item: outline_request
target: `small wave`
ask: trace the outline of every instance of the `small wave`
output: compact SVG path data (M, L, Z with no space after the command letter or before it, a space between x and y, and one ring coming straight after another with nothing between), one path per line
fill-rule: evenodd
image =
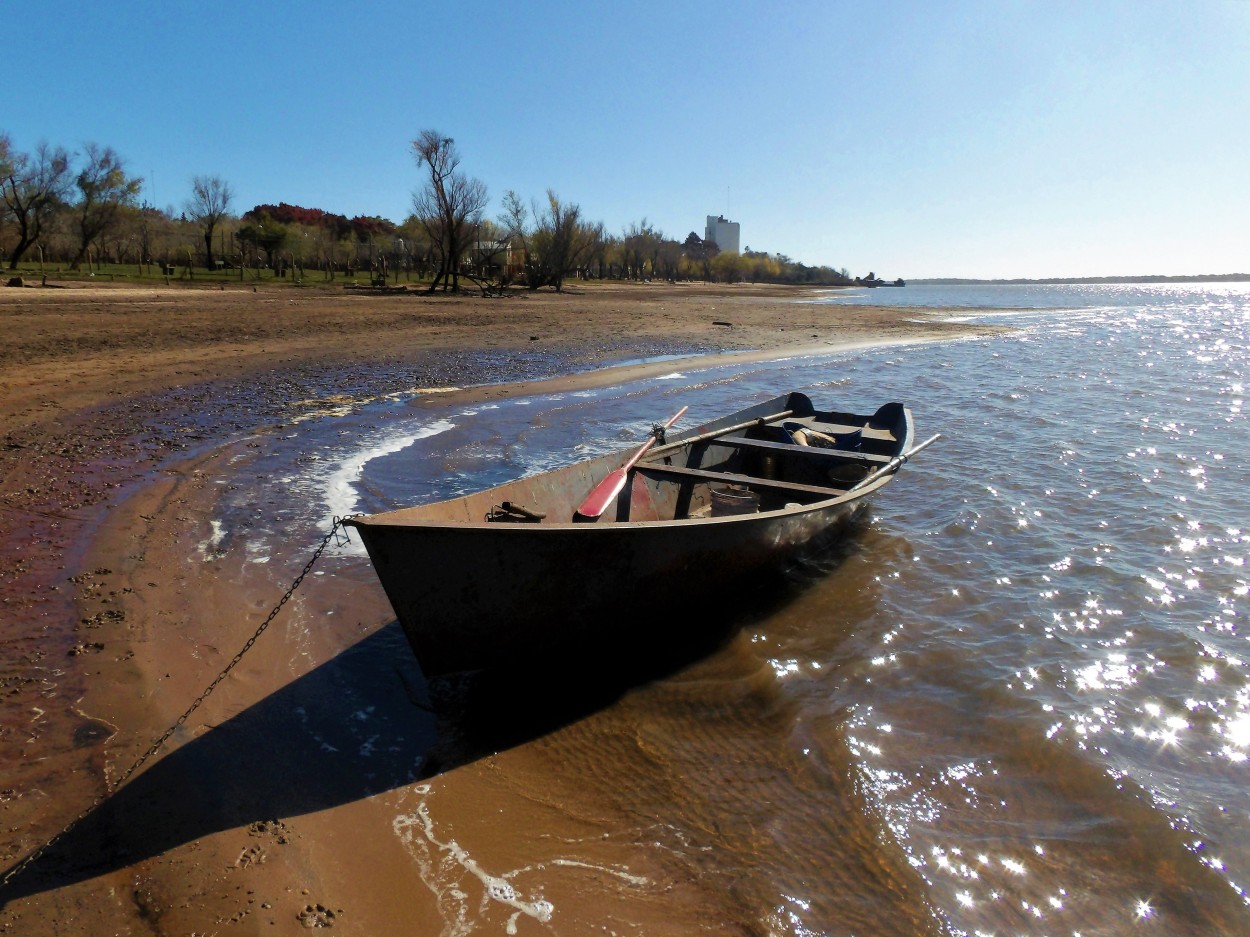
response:
M454 428L455 424L448 419L439 419L415 432L387 439L367 449L357 452L339 464L338 468L329 475L323 484L322 497L328 513L324 523L328 523L334 516L342 517L356 512L359 504L356 483L369 463L376 459L402 451L420 440L446 432Z

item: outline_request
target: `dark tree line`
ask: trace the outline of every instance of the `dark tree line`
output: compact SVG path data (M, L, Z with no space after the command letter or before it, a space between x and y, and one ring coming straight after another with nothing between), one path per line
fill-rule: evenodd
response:
M15 226L17 237L9 255L9 267L13 270L30 249L41 241L50 222L62 215L76 240L70 269L78 269L92 245L114 225L122 209L135 205L143 181L127 173L123 161L112 148L88 142L81 154L71 154L63 148L41 143L31 155L15 151L8 135L0 132L0 187L3 193L4 220Z
M167 274L178 264L189 277L195 264L214 269L320 269L331 280L336 272L368 269L376 282L397 276L431 278L431 289L458 290L462 276L475 282L562 290L570 278L652 279L834 284L852 282L845 270L800 264L782 255L755 251L725 252L693 231L679 242L643 219L614 235L552 189L527 203L517 192L506 191L498 218L486 219L487 187L461 170L462 157L453 140L435 130L424 130L411 142L412 155L424 179L412 196L412 213L399 225L381 217L345 215L283 203L257 205L241 215L232 215L233 189L221 175L195 175L182 210L161 210L139 201L143 180L131 175L115 150L89 142L79 153L41 142L30 154L15 150L8 135L0 131L0 257L14 270L36 252L40 263L48 256L77 269L86 261L161 265Z

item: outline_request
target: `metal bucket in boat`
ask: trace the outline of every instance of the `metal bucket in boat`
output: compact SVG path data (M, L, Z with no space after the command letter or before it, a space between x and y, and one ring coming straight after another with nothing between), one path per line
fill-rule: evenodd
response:
M830 468L827 473L829 479L835 486L852 485L862 480L868 475L870 470L868 466L858 463L849 463Z
M758 512L759 508L759 494L743 486L731 485L711 488L711 517L751 514Z

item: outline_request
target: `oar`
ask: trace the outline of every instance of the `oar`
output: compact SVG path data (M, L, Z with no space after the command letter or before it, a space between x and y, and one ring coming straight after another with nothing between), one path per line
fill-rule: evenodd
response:
M596 518L600 516L625 485L629 472L641 457L647 453L656 442L656 436L652 435L624 464L605 477L586 497L577 510L578 515L588 518ZM663 425L664 430L670 427L689 409L684 405L677 413Z
M903 454L895 457L875 471L848 489L848 493L857 489L864 487L884 475L895 471L916 454L941 438L941 433L932 436Z
M736 424L703 433L693 437L681 438L656 449L652 453L653 457L690 445L700 443L754 426L769 424L793 415L794 410L786 410L773 414L755 418Z

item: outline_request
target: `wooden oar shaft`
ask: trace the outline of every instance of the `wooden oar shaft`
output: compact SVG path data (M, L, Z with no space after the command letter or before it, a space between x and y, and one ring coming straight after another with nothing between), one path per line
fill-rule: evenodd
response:
M942 437L940 433L934 435L902 454L893 458L887 463L851 487L848 492L853 491L866 486L884 475L895 471L912 457Z
M706 432L693 437L683 438L659 447L652 451L653 456L676 450L684 446L701 442L742 430L758 424L767 424L793 415L794 410L786 410L776 413L756 418L726 427Z
M634 454L621 468L627 472L653 447L657 439L657 435L652 435ZM673 417L663 424L663 429L667 430L688 410L688 406L683 406Z
M630 471L640 458L650 450L656 441L657 435L653 434L622 466L609 473L586 497L576 511L576 517L591 519L599 517L624 487ZM669 429L689 408L684 405L677 413L662 425L664 429Z

